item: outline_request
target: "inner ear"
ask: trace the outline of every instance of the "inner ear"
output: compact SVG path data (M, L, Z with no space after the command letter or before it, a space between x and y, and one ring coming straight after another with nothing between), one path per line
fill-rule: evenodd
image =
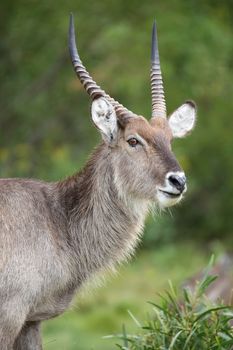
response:
M117 138L117 133L118 129L117 118L115 110L111 104L106 98L102 97L100 97L92 102L91 111L92 120L96 127L100 130L102 137L106 143L111 144L115 142Z
M176 110L172 113L168 121L170 127L172 131L173 137L177 137L180 138L185 136L194 128L196 119L196 107L195 103L191 101L188 101L182 105Z

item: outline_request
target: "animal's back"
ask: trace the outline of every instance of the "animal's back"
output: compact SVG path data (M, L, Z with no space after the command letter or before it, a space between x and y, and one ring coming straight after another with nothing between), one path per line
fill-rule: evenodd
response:
M64 217L53 190L55 185L34 180L5 179L0 181L0 310L6 309L11 314L24 316L26 321L37 321L53 317L63 312L67 308L75 289L66 287L70 284L70 273L66 250L62 245L65 228L62 224Z
M2 179L0 182L0 249L4 247L4 250L8 249L12 250L23 245L27 246L29 243L34 244L39 242L41 234L46 239L46 232L48 236L50 210L49 207L49 188L45 183L33 180L7 179Z
M47 292L62 274L62 269L60 262L59 231L51 212L51 201L52 185L37 181L31 180L5 179L0 181L0 301L4 301L4 294L7 298L11 294L19 293L27 299L36 298L39 293L43 295L43 290ZM31 297L27 297L27 293L31 293Z

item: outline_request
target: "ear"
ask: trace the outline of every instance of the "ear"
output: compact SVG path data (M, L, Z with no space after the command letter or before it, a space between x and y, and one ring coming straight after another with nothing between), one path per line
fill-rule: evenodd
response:
M168 121L170 127L172 131L173 137L175 137L180 138L185 136L194 128L196 117L196 107L195 103L191 101L188 101L185 103L172 113Z
M97 128L100 130L102 137L106 143L110 144L114 144L117 138L117 133L118 129L117 118L116 113L112 105L105 98L101 97L99 98L94 100L91 107L91 112L92 120Z

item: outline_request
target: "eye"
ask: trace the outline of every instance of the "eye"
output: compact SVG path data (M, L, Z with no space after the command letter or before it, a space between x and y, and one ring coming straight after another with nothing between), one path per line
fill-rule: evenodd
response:
M139 141L135 138L131 138L127 140L128 144L132 147L136 147L139 143Z

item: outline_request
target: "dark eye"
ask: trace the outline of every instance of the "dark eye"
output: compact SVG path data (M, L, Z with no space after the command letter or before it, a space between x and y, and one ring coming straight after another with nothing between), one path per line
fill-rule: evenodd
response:
M131 139L127 140L128 144L132 147L136 147L139 143L139 141L135 138L129 138Z

